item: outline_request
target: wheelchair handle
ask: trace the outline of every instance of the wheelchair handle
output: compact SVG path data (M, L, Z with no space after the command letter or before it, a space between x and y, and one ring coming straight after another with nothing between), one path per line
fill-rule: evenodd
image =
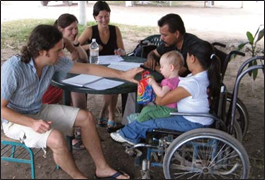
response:
M257 69L261 69L264 70L264 65L255 65L250 67L243 71L244 65L246 65L250 62L254 60L261 59L265 58L262 56L258 56L260 57L254 57L244 62L239 70L240 72L239 74L238 72L237 78L235 83L234 88L232 99L232 101L230 107L232 108L231 111L231 123L230 134L234 133L233 132L233 129L235 114L237 98L238 93L239 85L244 75L245 75L249 72Z
M245 61L240 67L238 71L237 77L238 77L246 66L251 62L257 60L264 60L264 56L257 56L253 57ZM256 67L255 69L257 69ZM264 71L264 68L263 69Z
M212 44L213 46L217 46L224 47L225 49L226 45L225 44L217 42L213 42Z
M230 58L232 55L239 55L244 57L245 55L245 53L239 51L233 50L235 51L231 51L229 54Z

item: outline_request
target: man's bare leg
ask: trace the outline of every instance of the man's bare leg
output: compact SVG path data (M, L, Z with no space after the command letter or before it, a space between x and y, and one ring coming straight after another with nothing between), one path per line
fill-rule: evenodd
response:
M87 111L81 110L80 110L77 116L74 126L80 126L81 128L82 139L83 143L92 157L95 163L96 167L96 175L99 177L108 177L114 175L116 172L116 170L112 169L107 163L103 154L101 143L96 129L94 119L91 113ZM129 179L129 175L121 175L116 179Z
M55 162L58 165L68 174L74 179L87 179L77 167L67 147L65 137L63 134L56 130L53 130L50 134L47 141L47 146L52 149Z

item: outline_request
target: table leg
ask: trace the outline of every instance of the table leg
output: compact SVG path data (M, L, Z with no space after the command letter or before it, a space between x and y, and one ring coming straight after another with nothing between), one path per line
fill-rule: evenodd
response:
M122 117L123 117L125 109L127 99L128 95L128 93L124 94L121 94L122 106Z
M63 94L63 104L66 105L70 106L71 102L71 96L69 91L65 91L64 89Z
M63 94L63 104L66 105L70 106L71 104L71 95L69 91L65 91L64 89ZM70 152L72 153L72 139L74 139L74 137L72 136L66 136L66 138L67 146Z

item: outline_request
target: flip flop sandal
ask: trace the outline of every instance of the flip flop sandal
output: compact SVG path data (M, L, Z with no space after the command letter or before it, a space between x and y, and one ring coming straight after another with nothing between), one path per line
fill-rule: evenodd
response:
M83 145L82 141L81 140L76 143L77 144L72 145L72 148L76 150L84 150L85 148Z
M118 176L127 174L123 172L118 170L116 173L111 176L105 177L98 177L95 173L94 176L95 179L108 180L116 180ZM131 180L131 175L130 178Z
M106 127L107 125L107 119L101 118L100 118L98 122L97 127Z
M108 128L116 128L117 124L115 121L113 121L109 120L107 124L108 126Z

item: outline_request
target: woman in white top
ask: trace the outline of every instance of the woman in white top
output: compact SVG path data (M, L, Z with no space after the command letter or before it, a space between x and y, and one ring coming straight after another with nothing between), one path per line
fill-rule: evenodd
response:
M220 60L214 53L213 46L208 42L199 40L194 43L188 48L187 59L186 59L188 67L191 72L187 77L181 78L177 88L167 93L165 96L156 98L156 105L164 105L176 102L180 112L197 113L209 113L209 102L208 98L217 95L220 89ZM111 133L111 137L116 141L121 142L127 142L131 144L134 144L139 142L141 138L145 138L147 132L151 131L158 128L175 130L183 132L197 128L208 127L213 123L213 120L207 117L179 116L171 116L171 117L159 119L154 119L141 123L135 121L115 133Z

